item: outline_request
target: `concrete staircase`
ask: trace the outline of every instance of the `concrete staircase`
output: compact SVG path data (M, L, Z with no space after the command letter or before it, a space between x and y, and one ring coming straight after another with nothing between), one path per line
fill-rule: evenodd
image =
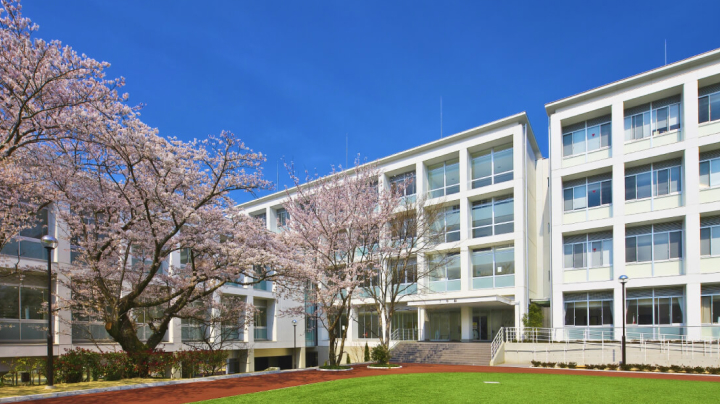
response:
M461 365L489 365L490 359L490 343L463 343L411 342L405 341L398 344L392 351L392 358L391 362L402 363L454 364Z

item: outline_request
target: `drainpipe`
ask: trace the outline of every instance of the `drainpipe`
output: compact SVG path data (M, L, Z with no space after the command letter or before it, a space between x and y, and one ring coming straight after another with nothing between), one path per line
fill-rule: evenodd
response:
M523 180L524 184L524 198L525 218L524 222L525 226L524 242L525 266L526 288L526 294L525 309L527 310L529 306L529 265L528 258L529 256L528 251L529 245L528 241L529 233L528 229L529 213L528 199L527 178L528 178L527 149L528 140L527 135L527 123L523 123L524 145L523 144L524 153L523 158L525 171Z
M553 329L553 320L554 306L553 291L552 268L553 263L552 258L553 250L552 227L552 197L551 178L551 163L552 163L550 150L552 150L552 137L550 132L551 126L551 120L548 114L548 137L549 141L548 156L548 193L549 197L548 204L549 219L550 228L546 233L550 240L549 258L550 260L550 275L549 282L550 292L548 297L550 301L550 328Z

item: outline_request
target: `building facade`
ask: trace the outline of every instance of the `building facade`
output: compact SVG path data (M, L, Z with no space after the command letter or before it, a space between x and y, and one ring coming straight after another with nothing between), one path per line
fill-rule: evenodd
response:
M720 250L713 249L719 239L714 238L716 226L720 221L720 190L715 178L720 172L720 52L716 50L545 105L549 119L550 146L552 249L552 324L564 337L619 338L622 324L623 297L619 276L628 275L626 314L629 337L649 339L695 339L720 336L716 327L720 313Z

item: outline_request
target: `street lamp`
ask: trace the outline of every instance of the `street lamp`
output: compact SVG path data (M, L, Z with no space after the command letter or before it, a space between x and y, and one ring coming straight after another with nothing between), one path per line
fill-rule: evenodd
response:
M296 361L296 354L297 356L296 347L296 334L297 320L292 320L292 321L294 329L294 340L293 359L293 369L297 368L296 367L295 365Z
M53 380L53 338L52 315L52 274L51 270L52 252L58 245L58 240L54 237L50 235L46 235L41 238L41 244L47 249L48 283L48 321L47 344L47 365L46 372L47 384L46 389L54 389Z
M626 284L629 279L627 275L620 275L619 280L622 286L622 338L621 342L622 348L622 364L625 365L626 363L626 310Z

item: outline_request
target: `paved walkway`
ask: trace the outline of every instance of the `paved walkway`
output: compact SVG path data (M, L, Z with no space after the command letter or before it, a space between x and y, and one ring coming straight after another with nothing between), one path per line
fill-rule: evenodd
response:
M666 374L643 372L598 371L559 369L548 369L513 367L504 367L415 364L403 364L403 369L387 370L370 370L363 365L357 366L354 370L346 372L322 372L314 370L263 375L258 376L156 387L39 400L35 401L47 404L100 404L123 403L168 404L192 403L198 401L289 387L327 381L359 377L393 374L452 372L518 373L580 375L604 377L622 377L656 379L690 380L714 382L720 382L720 376L700 375Z

